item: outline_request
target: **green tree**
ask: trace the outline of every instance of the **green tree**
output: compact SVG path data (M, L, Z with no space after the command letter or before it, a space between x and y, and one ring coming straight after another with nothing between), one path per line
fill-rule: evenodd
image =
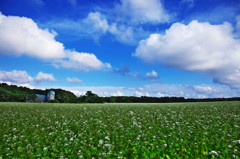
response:
M94 93L90 92L92 91L87 91L86 94L87 97L98 97L98 95Z
M110 104L111 103L115 103L116 102L116 98L113 96L112 95L109 99Z

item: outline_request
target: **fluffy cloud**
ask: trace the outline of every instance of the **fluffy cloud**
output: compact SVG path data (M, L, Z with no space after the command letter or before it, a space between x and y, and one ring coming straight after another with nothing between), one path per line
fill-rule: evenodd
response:
M164 8L162 3L158 0L121 0L121 4L118 4L116 7L116 11L127 17L131 21L135 23L160 23L169 21L169 17L170 17L166 10Z
M62 43L58 42L54 39L56 35L56 33L54 32L50 32L48 29L44 30L40 29L34 21L29 18L13 16L6 16L0 13L0 54L13 55L26 55L42 59L50 59L63 58L65 54L64 51L64 47Z
M33 81L33 78L31 76L30 77L26 71L14 70L10 72L4 71L0 71L0 81L7 82L22 84L28 83Z
M29 18L14 16L6 16L0 13L0 54L20 56L25 55L49 61L60 67L69 68L75 68L79 70L88 70L86 71L95 70L99 70L106 66L111 66L108 64L103 64L94 54L88 53L81 53L76 51L72 51L64 49L64 45L54 39L57 33L53 31L51 32L47 29L44 30L39 28L33 20Z
M67 82L74 83L81 83L83 81L75 77L73 78L68 77L66 78Z
M108 63L102 63L94 54L86 53L81 53L73 51L69 51L67 55L68 58L64 60L61 60L55 63L55 66L58 67L74 69L82 71L84 71L99 70L105 68L111 68L111 65Z
M145 78L150 80L154 81L158 79L159 79L158 73L157 72L153 70L152 72L147 72Z
M110 27L106 18L99 12L90 12L87 17L83 20L84 23L92 27L93 30L91 31L98 31L98 30L104 33L106 33L108 31L109 27Z
M12 84L27 84L27 85L32 82L40 83L44 81L54 81L55 79L52 74L45 73L41 72L40 71L34 79L32 76L31 76L25 71L18 70L15 70L11 71L0 71L0 81L3 82L10 82Z
M207 75L212 77L215 82L228 85L234 88L240 89L240 43L239 39L234 38L233 30L232 26L228 23L224 23L221 25L212 25L208 23L201 23L197 21L193 21L187 25L179 23L175 23L168 29L164 35L158 34L152 34L148 39L142 40L136 50L135 55L140 58L147 62L152 63L162 63L168 66L184 70L191 71L196 71Z
M42 73L44 72L39 72L35 78L34 79L35 82L40 83L43 81L54 81L55 79L53 75L54 74Z

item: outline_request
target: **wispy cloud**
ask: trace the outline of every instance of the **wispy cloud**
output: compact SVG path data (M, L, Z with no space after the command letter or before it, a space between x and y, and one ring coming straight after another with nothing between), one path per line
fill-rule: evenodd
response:
M240 15L238 15L237 17L236 15L235 21L236 23L235 30L237 37L240 37Z
M159 77L158 72L157 72L153 70L151 72L147 72L145 75L137 71L131 71L129 67L126 65L125 65L121 66L121 67L117 69L118 68L114 68L113 71L114 73L119 74L123 76L132 77L130 78L135 78L143 80L148 80L152 82L153 82L159 79Z
M65 33L69 36L80 38L91 38L96 41L102 40L100 39L105 36L109 36L113 37L114 40L128 45L133 45L137 44L138 40L139 40L145 37L149 34L148 32L143 30L141 27L137 27L120 23L113 21L114 22L109 21L108 16L103 14L100 12L89 12L87 16L85 18L77 20L65 19L57 19L57 18L41 24L41 26L50 28L61 31L61 32Z
M124 66L120 66L122 67L118 69L113 69L113 73L114 72L123 76L127 76L131 77L136 78L140 77L140 74L138 72L134 72L130 71L130 68L126 65L122 65Z
M180 3L182 4L184 4L189 5L187 6L191 8L194 7L194 2L196 1L192 0L181 0Z
M30 0L31 3L39 7L42 7L44 4L43 0ZM29 0L26 1L29 2Z
M138 24L147 23L161 23L168 22L170 18L170 16L165 9L161 1L157 0L150 0L146 1L142 0L121 0L119 4L116 4L115 11L126 20L127 18L130 22Z
M69 2L72 6L76 6L77 4L77 0L68 0Z
M227 2L223 4L209 8L207 10L199 12L199 11L194 12L190 15L186 16L185 21L189 21L196 20L203 22L209 22L215 24L220 24L224 22L230 22L230 23L234 22L234 20L237 14L239 14L239 10L238 8L240 7L240 3L236 1L237 2L232 5L229 4L231 3L227 3Z
M67 82L72 83L81 83L83 81L75 77L72 78L68 77L66 79Z

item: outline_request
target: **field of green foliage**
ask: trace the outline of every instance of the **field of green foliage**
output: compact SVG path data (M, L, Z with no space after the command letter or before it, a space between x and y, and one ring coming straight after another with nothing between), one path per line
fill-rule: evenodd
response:
M175 158L220 158L224 159L229 158L239 158L240 154L239 150L240 144L240 102L211 102L207 103L187 103L165 104L64 104L42 103L0 103L0 158L46 158L130 158Z

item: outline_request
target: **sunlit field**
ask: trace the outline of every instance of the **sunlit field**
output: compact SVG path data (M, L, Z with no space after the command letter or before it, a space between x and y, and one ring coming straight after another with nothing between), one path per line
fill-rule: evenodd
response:
M67 104L33 103L0 103L0 158L94 158L174 158L192 158L239 158L240 154L239 150L240 144L240 102L210 102L208 103L189 103L167 104Z

